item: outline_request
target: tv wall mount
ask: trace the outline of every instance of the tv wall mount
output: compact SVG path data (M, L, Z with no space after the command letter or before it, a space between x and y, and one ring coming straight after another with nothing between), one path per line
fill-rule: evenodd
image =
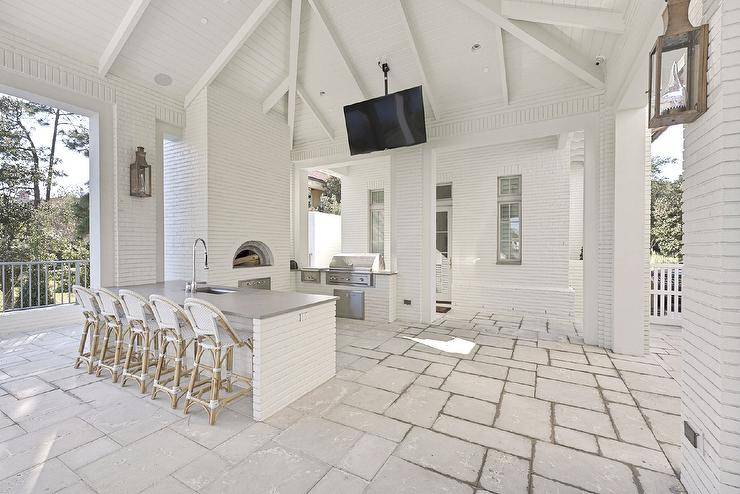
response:
M388 95L388 72L390 71L389 64L385 61L378 61L378 65L381 69L383 71L384 77L384 83L385 95Z

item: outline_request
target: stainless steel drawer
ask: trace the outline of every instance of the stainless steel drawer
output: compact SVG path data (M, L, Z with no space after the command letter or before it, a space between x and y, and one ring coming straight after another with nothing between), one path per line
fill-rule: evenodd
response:
M241 287L270 290L271 288L271 278L267 277L263 278L259 278L246 280L241 280L238 282L238 286Z
M301 271L301 282L308 283L321 283L321 271Z
M334 296L338 297L336 304L336 313L337 317L365 320L365 294L363 291L345 290L334 289Z

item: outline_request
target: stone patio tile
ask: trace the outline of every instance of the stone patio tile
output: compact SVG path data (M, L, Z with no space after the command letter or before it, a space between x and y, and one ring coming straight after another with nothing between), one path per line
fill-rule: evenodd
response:
M482 334L476 337L475 342L483 346L491 346L501 348L510 349L514 349L515 339L497 336L487 335L482 335Z
M680 474L681 468L682 456L681 451L681 447L669 444L662 444L661 447L669 462L673 468L674 471Z
M94 489L101 492L138 492L164 478L194 459L206 453L206 449L173 431L165 429L103 457L79 470L78 474Z
M347 396L355 392L360 387L357 383L336 379L330 379L292 403L291 407L303 413L315 415L320 415L327 411L342 400ZM375 366L371 372L381 366Z
M56 389L55 388L36 376L31 376L25 378L8 381L2 383L2 388L11 394L16 398L20 400L53 390Z
M23 471L47 459L55 457L101 437L102 433L79 418L71 418L42 429L13 438L0 444L0 478L5 478Z
M604 438L598 438L598 442L603 456L634 465L669 474L673 472L672 468L661 450L654 450L622 442Z
M611 376L595 375L597 381L599 386L605 389L619 392L624 393L628 393L629 391L624 383L621 378Z
M589 362L585 355L578 353L558 351L559 350L549 350L550 359L555 360L565 361L577 363L582 364L588 364Z
M511 368L510 369L507 377L507 381L509 381L527 385L534 386L536 381L536 372L521 369Z
M344 470L367 480L371 480L386 461L397 445L396 443L372 434L365 433L357 442L341 461L339 466Z
M186 486L193 491L198 491L204 488L235 466L237 462L232 462L211 451L209 451L171 474L180 484ZM244 454L244 459L248 456Z
M680 415L667 414L659 411L651 410L641 410L648 421L650 427L658 441L662 443L668 443L680 446L683 435L683 423Z
M609 402L619 403L631 406L635 406L635 403L632 397L629 393L623 393L615 391L607 390L602 390L603 398Z
M635 373L622 370L621 374L624 381L629 389L676 397L680 397L680 387L674 379Z
M612 460L582 452L566 447L538 441L535 446L533 465L533 473L590 491L602 494L636 494L638 490L634 483L632 472L628 466Z
M401 441L411 426L410 425L385 416L376 414L360 409L344 405L338 405L326 413L324 417L335 422L367 432L374 434L387 439L397 442Z
M416 359L399 355L391 355L380 363L386 366L406 370L418 373L421 373L430 365L428 361Z
M537 375L544 378L568 382L587 386L596 387L597 382L593 374L557 367L539 365L537 369Z
M493 423L497 408L494 404L484 401L459 395L452 395L446 404L443 410L445 414L486 425L490 427Z
M484 466L480 478L480 485L491 492L509 494L525 494L528 492L529 476L529 461L498 451L492 449L488 451Z
M532 494L589 494L587 491L563 484L537 475L532 475L532 482L533 487Z
M641 468L637 468L638 476L637 474L638 481L642 487L644 494L685 494L686 490L677 478L673 475L664 474Z
M444 380L440 378L427 375L420 375L414 382L414 384L431 388L438 388L442 385Z
M614 431L610 418L607 414L565 405L555 404L554 408L555 424L577 430L610 438L616 438L617 437Z
M344 398L343 403L377 413L383 413L399 396L399 394L376 388L362 385L355 392Z
M502 358L511 359L513 354L513 350L504 348L485 346L481 346L478 351L478 355L483 355Z
M414 463L467 482L475 482L478 478L485 454L485 448L478 445L414 426L395 452L395 455Z
M398 355L402 354L408 350L414 345L414 341L403 338L398 337L394 337L377 347L377 351L385 352Z
M305 417L297 422L274 438L275 442L286 447L304 452L328 464L336 466L362 435L359 431L334 422L315 417Z
M0 493L30 493L55 492L73 485L79 481L79 477L59 460L55 458L51 458L43 463L17 474L0 481Z
M551 403L533 398L505 393L499 406L499 412L494 424L497 428L552 442Z
M438 390L416 385L412 385L389 407L385 413L387 416L424 427L431 427L450 396L448 392Z
M598 447L596 437L590 434L583 432L558 426L555 426L554 430L555 440L556 443L564 446L593 453L598 453Z
M333 468L310 490L310 494L334 494L338 493L347 494L362 494L365 490L368 484L367 482L355 476L337 469Z
M160 480L142 492L142 494L158 494L162 493L173 494L186 494L193 493L194 491L173 477L171 475Z
M338 351L336 353L336 365L337 369L345 368L346 367L360 358L359 356Z
M376 366L359 379L359 383L397 393L401 393L405 389L417 378L418 374L404 370L390 368L383 366Z
M463 360L455 368L456 371L499 379L505 379L509 368L506 367L490 364L478 361L471 361Z
M453 370L453 366L437 363L433 363L424 371L424 375L425 374L436 377L442 378L446 378Z
M655 449L660 449L652 432L648 426L638 408L636 407L613 403L608 403L609 411L618 433L620 440Z
M460 359L458 358L435 354L424 351L420 351L412 349L408 351L403 355L414 358L424 360L435 363L439 363L452 366L456 365Z
M78 480L77 482L67 487L56 492L59 494L99 494L96 492L82 480ZM151 494L150 492L146 494Z
M482 354L479 352L474 358L473 360L497 365L501 366L526 370L531 371L535 371L537 366L538 365L530 362L525 362Z
M611 368L613 367L612 361L606 354L602 353L595 353L592 351L587 351L586 354L588 361L591 365L596 366Z
M348 365L347 364L347 369L356 370L361 372L365 372L369 370L378 364L380 360L368 358L369 357L360 357Z
M536 397L545 400L552 401L558 403L567 404L599 411L605 411L605 407L602 399L597 389L591 387L570 383L545 379L538 377L536 385Z
M26 431L16 424L6 425L0 429L0 443L4 442L27 433Z
M526 458L531 458L531 449L532 439L493 427L489 427L445 415L441 415L432 428L433 430L457 437L477 444L509 453L518 456Z
M541 340L537 342L539 348L543 348L565 352L578 353L583 353L583 347L580 345L576 345L569 343L554 341Z
M552 366L590 373L594 374L618 377L619 375L616 369L589 365L580 364L572 362L558 360L550 362Z
M503 388L504 382L496 379L453 371L443 385L441 389L450 392L497 403L500 399L501 393Z
M106 436L104 436L82 445L74 449L63 454L58 457L65 465L73 470L76 470L113 452L119 450L122 446Z
M546 365L549 361L548 353L546 349L540 348L524 346L517 344L514 350L512 359L516 360Z
M639 391L633 391L632 394L640 407L646 409L651 409L673 414L681 414L681 402L680 398Z
M505 392L534 398L535 394L535 387L533 386L526 385L513 382L506 382L504 389Z
M232 469L227 471L200 492L217 494L228 493L243 493L247 485L252 492L306 492L329 472L330 466L296 452L279 446L272 446L253 453Z
M355 369L345 368L341 369L337 368L338 369L335 375L335 378L347 381L355 382L363 375L365 371L360 371Z
M366 492L368 494L473 494L472 487L406 461L392 455L370 484Z
M656 365L646 363L636 362L615 358L611 360L616 368L622 371L628 371L643 374L645 374L662 377L670 377L668 373L663 368L656 364Z
M348 345L341 347L342 352L378 360L381 360L385 358L389 355L388 353L376 351L371 349L362 348L355 346ZM377 346L377 343L370 343L369 347L370 346ZM338 345L337 348L341 348Z
M207 414L189 414L186 418L175 423L170 426L171 429L209 449L211 449L224 442L245 429L255 422L229 409L225 409L219 413L217 420L217 426L213 426L209 425Z
M20 400L15 399L11 394L0 397L0 411L4 412L8 417L16 422L27 431L35 431L73 417L89 409L89 405L60 390L55 390Z
M305 414L288 406L272 415L263 421L264 423L281 430L285 429L305 416Z
M213 451L223 458L232 463L237 463L243 460L252 453L260 448L279 434L280 430L272 426L262 422L256 422L213 449Z

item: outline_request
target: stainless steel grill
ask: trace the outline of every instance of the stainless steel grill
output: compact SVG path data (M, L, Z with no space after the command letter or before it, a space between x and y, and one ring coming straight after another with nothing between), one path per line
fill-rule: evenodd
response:
M373 286L374 282L373 273L384 270L385 269L384 260L380 254L336 254L331 260L327 274L327 284L338 285L361 286Z

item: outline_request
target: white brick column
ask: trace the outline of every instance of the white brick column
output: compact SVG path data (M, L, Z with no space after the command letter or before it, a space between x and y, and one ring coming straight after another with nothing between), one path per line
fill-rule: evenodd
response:
M436 239L436 154L429 146L424 146L422 154L422 201L421 276L421 322L428 323L434 319L436 312L436 289L435 266Z
M683 195L684 243L682 382L682 414L685 421L701 435L697 449L684 439L682 445L681 479L690 493L740 493L740 97L740 3L736 0L703 0L701 22L710 24L709 88L709 107L707 113L685 128L684 191Z

